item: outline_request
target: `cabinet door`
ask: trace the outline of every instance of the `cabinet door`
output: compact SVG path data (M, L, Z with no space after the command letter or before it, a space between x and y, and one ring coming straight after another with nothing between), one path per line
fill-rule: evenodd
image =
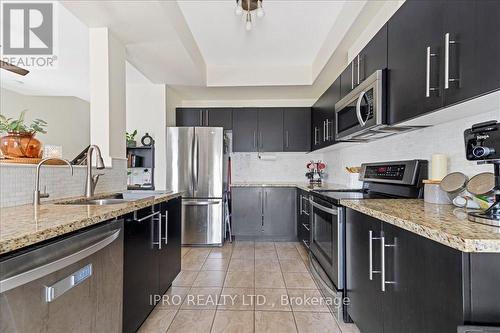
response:
M339 76L333 83L320 97L313 107L313 144L313 148L317 149L332 145L335 141L335 105L340 99L340 89L341 79Z
M346 293L350 300L350 304L347 309L348 314L362 332L378 333L382 333L383 329L383 320L381 286L380 274L373 274L371 281L369 275L370 263L369 256L370 252L369 247L369 235L371 230L373 237L380 237L381 233L381 221L347 208L346 213ZM372 270L379 270L381 261L380 258L380 240L372 240Z
M389 104L389 123L394 124L420 115L439 108L443 105L442 86L442 77L439 64L443 59L443 44L442 40L443 32L443 3L439 1L421 0L423 1L406 1L402 6L391 18L388 23L388 60L389 76L388 80ZM426 55L429 47L431 56ZM429 96L425 96L428 90ZM427 78L429 83L427 88Z
M475 22L476 26L475 41L476 58L474 63L470 65L478 77L477 80L479 84L481 93L489 92L500 88L500 2L496 0L483 0L474 2L476 6L475 15Z
M297 190L297 200L296 204L297 206L297 237L300 242L306 242L306 246L309 247L310 235L310 230L309 205L307 192L301 190Z
M211 108L207 109L207 113L206 118L207 126L212 127L222 127L226 130L232 130L232 108Z
M257 108L242 108L233 110L233 152L258 152L258 116L259 112Z
M258 127L259 131L258 135L259 151L264 152L279 152L283 151L283 109L279 108L260 108L258 112Z
M419 250L418 236L413 237L410 233L386 223L383 223L383 231L385 242L385 273L386 281L394 282L396 284L386 284L386 289L383 293L384 315L384 333L397 333L401 332L416 333L422 332L421 330L422 309L419 303L419 295L422 291L421 281L418 278L424 262L422 254Z
M346 96L354 87L354 68L355 61L353 61L347 66L341 74L340 77L341 82L340 89L340 98L342 98Z
M377 70L387 68L387 25L384 25L370 41L359 54L359 65L356 66L356 82L359 84L372 74ZM358 57L354 60L358 61Z
M274 240L296 240L296 208L295 204L296 200L296 192L295 188L279 188L269 187L263 189L263 210L264 214L263 227L263 237Z
M322 148L324 141L323 142L324 132L324 128L325 130L324 123L325 119L320 107L316 104L312 108L311 115L312 113L311 140L311 144L312 150L314 150Z
M311 136L310 132L311 126L311 108L287 108L283 110L284 136L284 151L308 152L311 148L310 141Z
M443 34L441 38L443 50L447 48L449 52L443 52L442 70L444 74L443 78L444 96L444 105L450 105L474 96L480 94L481 90L481 84L483 80L494 76L491 72L494 68L481 72L481 64L476 57L476 53L479 53L490 44L496 42L492 40L482 40L486 43L480 43L476 46L476 40L481 37L476 31L476 18L475 13L476 7L485 7L482 1L454 1L444 3L444 25ZM488 21L487 17L482 17L478 20L486 22ZM446 73L448 73L448 87L446 87ZM485 60L488 61L492 55L488 54ZM449 41L448 45L446 44L448 35ZM500 29L500 27L497 22L497 29ZM496 20L500 20L500 15ZM486 34L490 35L490 30Z
M262 208L262 188L258 187L233 187L231 191L231 199L232 209L231 217L232 227L232 233L237 237L257 237L261 235L262 231L262 217L263 213Z
M160 295L164 293L171 285L176 276L178 275L181 269L181 213L182 215L181 197L172 199L162 204L162 241L163 243L160 257L159 258L159 278L160 282L159 291Z
M202 109L196 108L176 108L176 126L183 126L187 127L192 126L204 126L204 119Z
M124 254L123 299L123 332L135 332L147 317L154 307L150 300L150 295L155 295L158 291L158 258L157 245L152 244L157 240L157 233L155 233L159 223L152 218L140 222L134 221L131 213L126 219L124 225ZM151 208L149 207L138 212L138 216L144 216L151 213Z
M411 333L428 332L432 333L447 332L456 332L456 327L463 324L463 307L462 254L458 251L387 223L383 223L383 233L385 240L385 276L387 281L386 290L382 292L384 333L393 333L406 332Z

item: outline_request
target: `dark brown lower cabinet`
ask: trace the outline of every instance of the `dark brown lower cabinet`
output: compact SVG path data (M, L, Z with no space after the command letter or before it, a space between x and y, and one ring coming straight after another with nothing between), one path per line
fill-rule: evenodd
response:
M347 310L348 314L363 333L416 333L420 332L433 333L455 333L459 325L470 324L500 326L500 284L493 281L500 281L500 253L464 253L377 219L347 208L346 219L346 296L351 300Z
M176 198L161 204L147 207L125 216L124 231L123 315L123 332L136 332L155 306L155 295L157 301L159 296L164 294L180 271L181 255L181 198Z

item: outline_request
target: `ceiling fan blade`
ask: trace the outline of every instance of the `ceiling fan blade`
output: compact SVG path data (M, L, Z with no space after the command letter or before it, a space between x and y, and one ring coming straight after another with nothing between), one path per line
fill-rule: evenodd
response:
M28 70L24 69L6 62L1 60L0 61L0 68L4 69L17 74L20 75L24 76L28 74L29 72Z

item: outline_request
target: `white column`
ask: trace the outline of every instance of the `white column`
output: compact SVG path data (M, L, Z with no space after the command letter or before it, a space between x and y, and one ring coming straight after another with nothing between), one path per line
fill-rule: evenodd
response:
M101 28L89 28L90 73L90 131L91 144L95 144L100 147L106 166L111 166L112 159L126 159L126 142L125 138L126 124L126 111L125 58L125 48L110 32L107 27Z

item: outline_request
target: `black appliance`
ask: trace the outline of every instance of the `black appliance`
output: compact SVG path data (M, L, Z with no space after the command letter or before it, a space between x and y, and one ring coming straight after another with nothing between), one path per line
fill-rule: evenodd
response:
M466 156L467 160L476 161L480 164L486 163L493 164L495 179L495 188L494 186L495 201L491 207L483 212L472 212L468 214L469 221L500 227L500 123L496 121L489 121L473 125L470 129L465 130L464 135L466 150Z
M405 161L397 161L362 164L360 175L363 185L361 189L316 190L310 193L309 200L311 206L310 217L311 234L310 247L311 266L314 278L318 283L323 294L326 298L337 297L341 294L344 288L345 272L345 208L341 204L342 200L397 198L423 198L423 179L427 179L428 169L428 162L424 160L407 160ZM334 312L339 310L336 303L331 308Z

